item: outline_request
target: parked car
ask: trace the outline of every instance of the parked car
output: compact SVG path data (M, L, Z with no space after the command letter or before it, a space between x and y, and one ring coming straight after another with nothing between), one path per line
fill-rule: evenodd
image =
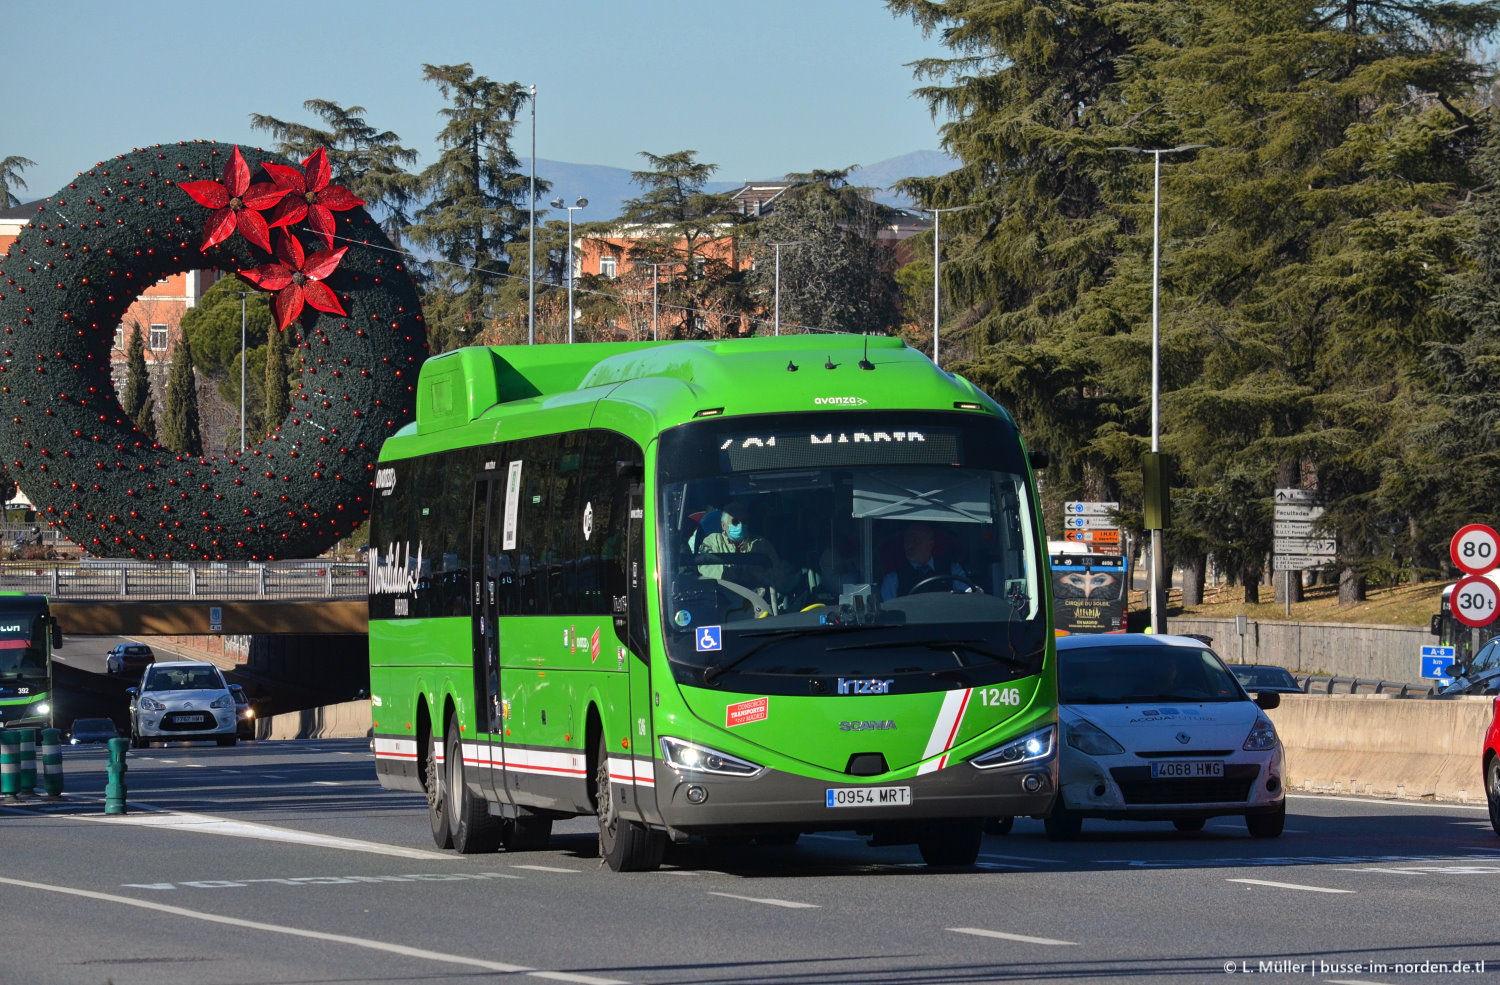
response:
M1448 696L1493 694L1500 688L1500 637L1496 637L1481 647L1467 663L1455 663L1445 668L1452 681L1439 689L1439 695Z
M110 718L80 718L75 720L68 736L70 744L75 745L94 743L104 743L119 736L119 730Z
M1294 676L1285 668L1269 665L1232 665L1231 669L1235 677L1246 690L1253 693L1303 693Z
M230 683L228 689L235 699L237 728L238 737L242 739L254 739L255 735L254 722L255 713L242 686L238 684Z
M1485 737L1482 755L1482 768L1485 784L1490 822L1496 834L1500 836L1500 696L1494 702L1492 720Z
M1285 817L1284 756L1275 728L1263 712L1280 704L1276 690L1258 690L1253 700L1217 654L1198 639L1168 635L1074 635L1057 640L1060 730L1060 793L1052 815L1044 820L1049 839L1071 840L1079 836L1084 818L1171 821L1180 832L1199 831L1210 816L1242 816L1253 838L1275 838L1282 833Z
M129 687L130 736L133 748L143 748L153 740L215 740L222 746L234 745L238 736L236 702L218 668L211 663L191 661L153 663L145 672L140 687Z
M138 675L155 662L154 653L148 645L136 643L120 643L107 652L106 663L106 672L110 675Z

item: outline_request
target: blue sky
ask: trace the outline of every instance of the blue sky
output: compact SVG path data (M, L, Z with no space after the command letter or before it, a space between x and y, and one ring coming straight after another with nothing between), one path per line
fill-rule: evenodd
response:
M0 154L31 158L22 200L48 197L97 160L147 144L199 138L264 145L271 137L248 126L250 112L312 123L301 104L310 97L365 107L369 124L395 132L431 162L442 97L421 79L421 65L470 62L479 75L537 85L536 155L556 161L640 168L639 151L696 150L700 161L720 165L719 181L775 178L791 171L866 165L917 150L938 150L938 127L913 91L919 84L906 63L944 51L908 20L894 18L878 0L649 0L627 3L581 0L397 3L380 0L218 2L32 0L8 4L0 19L7 42ZM529 118L518 128L515 148L524 160L531 154Z

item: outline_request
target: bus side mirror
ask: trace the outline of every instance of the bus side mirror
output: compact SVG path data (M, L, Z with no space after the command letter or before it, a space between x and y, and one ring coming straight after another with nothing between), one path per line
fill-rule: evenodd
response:
M1028 450L1027 455L1028 461L1033 471L1041 471L1047 469L1050 464L1050 453L1044 450Z
M1430 617L1430 622L1429 629L1430 635L1441 636L1441 628L1442 614L1436 614Z
M1447 666L1444 670L1444 675L1451 678L1455 678L1463 676L1464 672L1464 666L1460 663L1455 663Z

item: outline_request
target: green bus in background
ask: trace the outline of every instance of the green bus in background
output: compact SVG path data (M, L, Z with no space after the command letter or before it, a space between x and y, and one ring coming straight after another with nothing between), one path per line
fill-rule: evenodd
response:
M858 830L877 844L916 844L929 864L972 864L986 818L1049 813L1056 789L1057 701L1045 549L1029 455L1010 416L982 392L894 338L799 336L718 341L469 348L430 358L420 371L416 420L384 443L374 480L369 595L373 746L382 785L426 793L435 842L465 852L545 847L555 818L596 815L602 855L616 871L656 868L667 843L699 835L749 836L786 845L808 830Z
M53 726L55 702L52 683L52 650L61 645L60 627L51 615L47 597L16 592L0 592L0 728L48 728Z

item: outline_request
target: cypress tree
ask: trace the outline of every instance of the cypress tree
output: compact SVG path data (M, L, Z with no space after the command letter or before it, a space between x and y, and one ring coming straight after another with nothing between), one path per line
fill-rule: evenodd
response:
M121 396L121 407L141 431L150 438L156 439L156 428L154 399L151 393L150 380L144 356L144 343L139 323L132 322L127 347L127 362L125 386Z
M273 330L269 334L266 348L264 389L265 399L263 430L268 434L279 428L289 412L290 404L287 380L287 365L285 341L281 331Z
M161 441L169 448L184 455L201 456L203 452L195 378L190 345L185 335L178 340L168 377L161 426Z

